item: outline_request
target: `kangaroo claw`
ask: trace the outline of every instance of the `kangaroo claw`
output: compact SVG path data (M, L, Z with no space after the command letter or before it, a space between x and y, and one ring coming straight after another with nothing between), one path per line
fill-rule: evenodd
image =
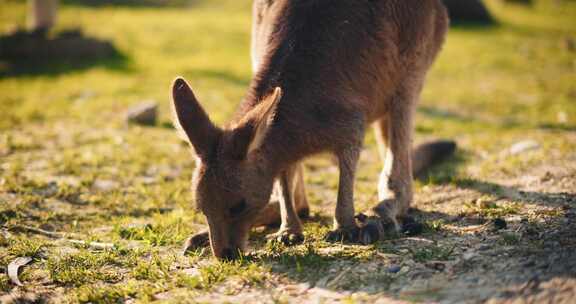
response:
M383 235L381 225L380 223L372 221L371 221L363 225L360 229L360 233L359 242L362 244L366 245L375 243L381 239Z
M326 235L325 240L329 242L340 242L356 244L361 244L366 245L375 243L380 240L383 234L382 231L382 225L377 221L371 220L368 218L362 218L367 221L361 223L360 227L356 227L345 229L338 229L330 232ZM360 216L364 216L362 213Z
M359 243L360 237L360 228L355 226L350 228L341 228L331 231L326 234L325 239L327 242L338 243L336 242L353 243Z
M414 236L422 233L424 229L424 225L421 223L417 222L411 217L405 217L402 223L402 233L408 236Z
M268 240L272 242L278 242L283 244L287 246L291 246L300 244L304 242L304 235L300 232L296 232L296 233L288 231L289 230L285 230L283 231L279 231L275 233L271 234L267 236Z
M182 251L183 256L184 255L190 251L194 251L201 248L207 247L210 245L209 236L209 232L206 230L204 230L189 237L184 244Z

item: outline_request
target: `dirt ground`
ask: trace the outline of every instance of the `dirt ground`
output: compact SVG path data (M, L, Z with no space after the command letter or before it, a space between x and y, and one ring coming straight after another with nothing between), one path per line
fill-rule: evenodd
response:
M461 303L573 303L576 298L576 164L576 158L561 159L555 163L535 167L514 178L494 179L489 182L476 182L460 187L452 185L425 186L417 194L417 202L412 214L420 220L441 224L435 231L412 237L402 237L379 244L374 251L362 257L333 262L316 280L283 280L282 272L264 289L229 295L224 292L228 286L222 286L210 294L199 297L197 301L241 303L267 302L272 303L279 301L321 303L343 302L364 303L399 303L422 302ZM319 253L329 255L335 251L357 250L356 246L323 246ZM504 229L483 216L492 211L507 224ZM507 210L502 206L515 206Z

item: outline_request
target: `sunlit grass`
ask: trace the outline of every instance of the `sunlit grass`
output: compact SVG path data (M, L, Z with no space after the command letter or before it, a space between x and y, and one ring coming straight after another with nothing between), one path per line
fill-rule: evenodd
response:
M78 26L88 35L112 41L125 57L77 67L60 64L49 65L27 73L0 75L0 226L24 225L68 233L81 240L112 243L115 249L95 250L89 246L62 245L58 240L17 233L10 241L0 234L0 259L2 266L17 256L33 256L35 266L24 272L33 287L44 286L40 276L61 289L58 296L73 302L113 303L128 298L151 302L158 293L183 289L184 298L211 290L224 282L239 280L244 288L262 288L273 275L313 283L338 261L367 261L377 254L406 255L419 262L453 260L455 248L436 244L403 252L390 243L361 247L348 246L331 253L322 239L330 227L332 210L338 178L329 158L320 157L307 169L308 194L314 214L319 211L322 223L305 224L306 244L292 248L276 247L257 242L255 253L236 263L219 263L208 259L208 251L200 251L185 259L177 254L185 237L203 227L204 218L193 206L189 186L194 160L189 149L170 128L171 114L168 86L177 74L185 76L216 123L224 123L232 114L247 88L251 73L249 57L250 1L205 0L181 7L85 6L68 1L61 7L57 31ZM573 133L576 128L576 49L576 3L562 1L559 7L541 0L534 7L506 6L495 0L487 2L499 22L495 26L460 25L452 28L441 55L428 76L416 122L416 141L437 137L454 138L459 144L459 154L419 183L419 188L447 184L467 189L478 188L490 199L507 199L503 187L483 181L490 178L517 176L534 166L561 161L576 149ZM358 211L376 201L376 180L380 169L372 136L368 135L357 183ZM151 98L160 104L160 119L156 127L125 126L124 115L130 106ZM489 217L503 217L522 213L523 204L508 201L480 207L472 201L462 204L463 212ZM25 1L0 0L0 33L25 24ZM539 142L539 149L520 155L506 154L511 145L526 138ZM442 219L425 219L425 233L432 235L446 232L449 224ZM395 278L389 273L377 272L364 279L381 281L385 287ZM502 236L501 244L514 246L520 240L513 234ZM0 290L7 291L14 287L0 275ZM341 285L349 291L363 284L362 280ZM549 216L557 216L557 210L551 210ZM0 74L7 70L2 64Z

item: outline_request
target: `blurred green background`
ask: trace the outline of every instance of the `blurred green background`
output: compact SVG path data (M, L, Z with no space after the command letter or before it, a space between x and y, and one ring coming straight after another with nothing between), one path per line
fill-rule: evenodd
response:
M112 41L126 58L86 64L80 70L60 63L12 77L6 74L6 65L0 82L1 98L0 128L14 128L24 123L74 119L91 123L119 121L120 111L141 99L157 99L167 109L167 91L171 80L178 74L187 77L216 120L222 122L229 116L242 96L250 77L249 49L250 1L147 1L153 3L174 2L174 6L131 5L142 1L63 1L55 31L66 28L81 28L87 35ZM474 117L462 121L467 129L479 121L491 121L475 129L500 126L519 127L556 126L560 124L571 126L575 124L574 93L574 40L576 8L573 1L538 1L531 7L504 5L497 1L488 1L488 6L499 22L495 26L465 25L452 28L445 48L431 73L423 95L423 105L444 112L453 112L462 117ZM2 0L0 18L3 32L25 23L25 2ZM420 130L432 129L448 136L454 134L454 120L429 121L426 117L418 120ZM78 96L91 95L84 103L75 102ZM110 3L127 3L118 6Z

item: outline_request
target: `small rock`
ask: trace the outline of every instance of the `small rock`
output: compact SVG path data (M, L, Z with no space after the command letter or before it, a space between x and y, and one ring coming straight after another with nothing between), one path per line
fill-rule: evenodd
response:
M431 269L433 269L439 271L444 271L446 267L445 263L440 262L436 261L430 261L432 262L425 263L425 266Z
M41 224L39 228L47 231L54 232L55 230L55 226L49 223L45 223Z
M537 142L533 140L524 140L526 141L521 141L514 144L509 148L509 154L511 155L515 155L530 151L539 149L541 145Z
M183 273L190 276L200 276L201 274L200 270L197 268L187 268L182 270Z
M504 219L500 218L497 218L493 220L494 227L498 230L505 229L507 228L507 223Z
M155 101L146 101L129 109L126 118L127 122L136 124L145 125L155 125L156 123L158 111L157 112L158 106Z
M478 249L480 251L486 251L492 248L490 245L483 244L479 246Z
M141 183L145 185L149 185L157 183L157 178L155 177L147 176L143 176L136 179Z
M93 183L93 187L97 190L102 191L110 191L115 189L119 186L117 182L110 180L97 180Z
M526 267L531 267L535 266L535 261L531 260L529 261L528 261L522 264L524 265L521 266Z
M540 233L539 232L536 228L532 227L527 227L525 231L526 234L530 236L536 236Z
M547 171L540 179L541 182L546 182L551 180L555 177L554 176L550 171Z
M467 261L472 259L472 258L476 256L477 255L473 252L467 252L462 255L463 260Z
M480 279L477 277L468 277L464 278L464 281L469 283L476 284L478 283Z
M399 272L397 273L400 275L407 274L411 269L411 268L407 266L403 266Z
M390 265L392 266L388 267L387 271L390 273L398 273L401 269L402 268L398 265Z

